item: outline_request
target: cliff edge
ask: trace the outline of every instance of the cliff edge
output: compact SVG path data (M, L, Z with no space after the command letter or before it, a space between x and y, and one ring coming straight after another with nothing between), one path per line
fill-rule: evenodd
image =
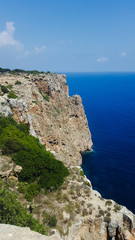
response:
M76 95L69 97L68 87L66 81L66 76L61 74L41 74L36 76L32 75L27 76L23 74L15 76L8 74L4 75L0 76L0 84L8 86L8 84L12 85L14 90L18 97L19 98L14 99L10 99L5 95L0 97L1 110L0 111L6 115L6 116L11 115L20 123L25 123L30 124L31 134L38 137L43 144L45 144L46 148L54 153L56 157L62 161L67 165L81 165L81 153L91 149L92 143L91 137L81 98L80 96ZM18 80L21 84L15 84Z

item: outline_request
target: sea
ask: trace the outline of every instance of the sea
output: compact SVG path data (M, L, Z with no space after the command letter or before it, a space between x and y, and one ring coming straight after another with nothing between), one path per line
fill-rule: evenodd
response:
M88 121L89 127L92 135L93 147L93 151L83 155L82 167L85 174L90 180L94 189L100 192L103 198L115 200L118 203L125 206L135 214L135 73L66 73L70 96L78 94L82 97L82 101Z

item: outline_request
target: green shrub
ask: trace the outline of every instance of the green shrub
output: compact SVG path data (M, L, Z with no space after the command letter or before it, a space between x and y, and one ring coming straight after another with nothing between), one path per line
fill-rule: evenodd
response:
M29 129L28 125L24 124L18 124L17 127L19 130L26 134L29 134Z
M30 70L16 69L12 70L8 69L0 68L0 73L3 73L8 72L14 75L17 74L23 73L30 74L34 74L45 73L42 71L40 72L36 70ZM50 73L49 70L48 73Z
M111 213L109 211L106 215L106 217L110 217L111 215Z
M0 118L0 147L3 153L7 155L12 155L12 160L18 165L22 166L22 170L18 175L19 181L23 182L32 183L36 181L38 185L31 186L28 191L29 194L25 197L30 198L27 196L31 195L36 196L31 192L36 190L42 188L54 190L58 188L64 181L64 177L69 176L69 171L61 161L55 159L54 155L50 152L46 151L43 145L41 145L38 139L34 137L29 135L29 130L27 125L21 124L17 124L15 120L10 117Z
M118 204L116 202L114 206L114 211L116 212L121 210L122 207Z
M19 182L18 185L18 191L21 193L25 194L26 192L27 186L28 185L23 182Z
M58 224L57 223L56 215L54 215L50 217L48 224L50 227L54 227Z
M37 103L37 101L33 100L32 99L32 103L38 104Z
M25 197L29 202L32 201L33 198L39 194L41 188L40 187L37 183L33 183L29 185L28 184L27 190L25 194Z
M7 72L11 72L11 70L6 68L7 69L3 68L0 68L0 72L2 73Z
M112 201L111 200L107 200L105 203L105 205L110 205L108 206L112 205Z
M100 216L101 215L104 216L104 212L101 208L99 211Z
M34 219L32 215L27 213L27 212L17 200L17 196L9 191L10 190L2 189L0 191L0 223L16 225L22 227L30 227L31 230L33 230L42 234L45 234L45 230L44 226L40 224L38 220Z
M4 94L9 92L8 88L6 86L2 85L1 86L1 90Z
M8 94L8 98L11 98L16 99L18 97L14 92L12 89Z
M111 219L110 217L104 217L104 221L108 223L112 220Z
M43 98L47 101L50 102L48 94L44 95L43 94Z
M15 85L21 85L21 82L17 80L15 83Z
M40 189L41 189L39 185L40 184L34 183L28 184L23 182L19 182L18 185L18 191L21 193L23 193L25 198L30 202L32 201L32 199L40 193Z
M12 85L8 85L7 88L11 90L13 86Z
M83 170L80 171L80 176L85 176Z
M56 215L52 215L52 216L46 212L44 212L43 215L43 223L46 224L51 227L56 227L57 223L57 220Z
M1 117L0 120L0 130L1 128L0 132L0 136L2 132L6 127L13 127L13 126L18 129L24 133L29 134L29 129L28 125L24 124L19 124L10 116L8 117Z

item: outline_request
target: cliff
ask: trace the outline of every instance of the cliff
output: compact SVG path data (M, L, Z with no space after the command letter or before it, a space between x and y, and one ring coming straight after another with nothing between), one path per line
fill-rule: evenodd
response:
M61 74L41 74L35 75L22 73L14 75L6 73L0 75L0 84L6 86L8 89L16 94L16 98L10 98L7 93L0 92L0 113L6 116L10 115L20 123L27 123L30 127L31 134L39 138L41 143L45 145L46 149L54 154L56 158L64 162L70 171L70 175L59 189L46 195L41 190L40 194L33 199L33 213L34 217L39 219L43 224L48 214L55 214L57 218L57 231L48 227L48 237L34 233L27 229L5 225L0 225L0 239L44 239L85 240L102 240L116 239L121 240L135 239L135 216L129 210L124 207L119 205L112 200L103 199L99 193L93 190L90 182L84 175L80 166L82 160L81 153L91 149L92 145L91 137L81 98L77 95L70 97L68 91L68 87L66 81L66 76ZM0 175L7 178L7 180L14 181L15 188L11 187L12 191L17 191L17 174L20 170L19 166L16 166L16 172L10 158L2 155L0 157ZM20 193L19 200L24 204L30 205Z
M76 95L72 97L69 97L68 88L66 81L66 76L58 74L42 74L37 76L31 75L29 77L22 75L12 76L11 74L7 75L5 74L0 77L0 84L5 85L5 83L15 86L13 88L18 97L17 99L10 99L6 96L0 96L1 111L6 115L12 115L18 122L30 124L31 134L38 137L48 150L53 151L57 158L61 160L68 165L81 165L81 153L91 149L92 144L90 131L89 130L87 120L85 115L84 110L80 96ZM21 82L21 85L15 85L16 81Z

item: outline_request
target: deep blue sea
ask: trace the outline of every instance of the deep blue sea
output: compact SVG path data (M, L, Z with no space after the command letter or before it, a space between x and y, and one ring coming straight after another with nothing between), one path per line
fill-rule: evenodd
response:
M135 213L135 73L66 73L70 96L77 94L81 95L82 100L92 136L93 144L93 152L90 153L83 156L83 163L82 165L84 172L91 181L93 188L101 193L102 197L112 199L116 201L120 204L125 205L127 208Z

